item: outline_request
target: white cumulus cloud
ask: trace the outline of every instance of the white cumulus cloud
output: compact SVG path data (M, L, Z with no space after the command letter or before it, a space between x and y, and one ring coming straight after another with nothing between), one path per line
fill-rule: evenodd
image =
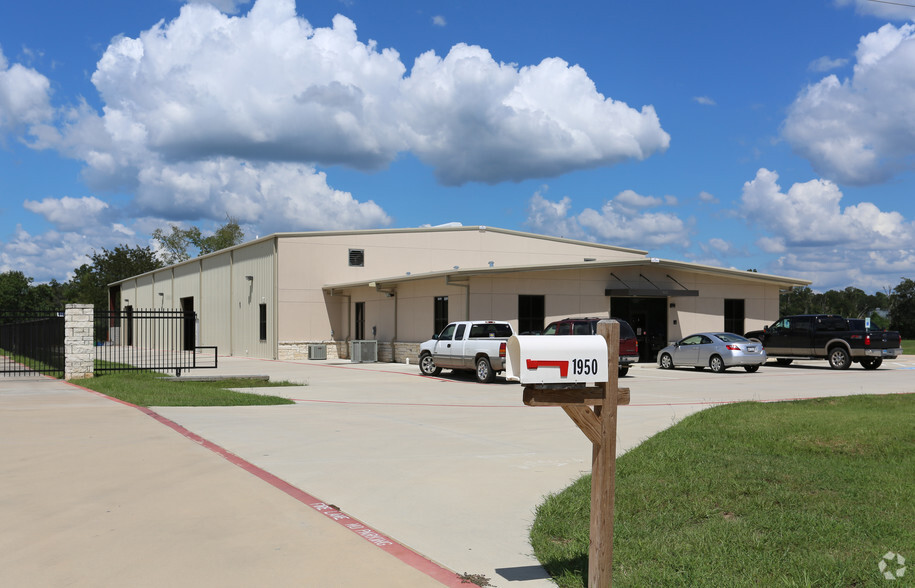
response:
M109 206L106 202L94 197L75 198L71 197L47 198L40 201L26 200L22 206L33 213L39 214L62 230L80 230L83 226L101 222L100 214L104 212Z
M380 205L332 188L321 169L340 165L368 172L386 167L402 153L411 152L431 167L442 184L493 183L552 176L646 157L666 149L670 141L651 105L638 110L601 94L583 69L554 57L526 67L498 62L482 47L457 44L443 58L430 51L418 57L409 72L395 49L382 49L372 40L359 40L354 21L337 14L330 27L315 27L297 14L294 0L257 0L245 14L230 14L245 2L216 0L187 3L176 19L160 22L136 36L119 36L108 45L91 78L104 106L98 113L84 101L62 110L54 125L40 116L30 129L31 147L56 150L84 163L83 178L95 194L116 191L135 194L133 217L223 220L227 213L261 231L384 226L392 221Z
M35 70L19 64L10 65L0 47L0 142L8 134L25 129L30 126L45 123L53 117L53 110L50 100L50 80Z
M834 0L837 6L846 6L853 5L856 13L873 16L883 19L891 19L907 21L912 19L912 4L904 0L894 1L856 0Z
M854 185L866 185L882 182L896 174L915 167L915 118L911 114L915 108L915 56L915 23L898 27L888 24L861 38L856 54L853 78L841 80L833 74L806 88L790 107L782 131L796 152L809 160L819 174L827 178Z
M547 58L536 65L522 67L496 62L487 50L480 47L458 44L443 59L430 51L417 58L409 78L404 83L404 119L409 125L411 148L420 159L434 167L438 178L443 184L458 185L471 181L494 183L560 175L573 170L612 165L628 159L643 159L668 147L669 135L663 131L653 107L645 106L638 110L600 94L584 70L557 58Z
M772 271L802 276L819 284L857 284L863 288L878 289L888 283L897 284L900 275L910 274L915 266L915 222L906 220L900 213L881 211L874 203L867 202L841 207L842 193L834 183L820 179L793 184L786 192L780 187L777 172L761 168L754 179L744 184L739 211L750 225L765 232L756 245L764 251L781 255Z
M641 210L660 206L664 201L658 198L640 195L628 189L608 201L598 210L587 208L576 215L570 215L571 199L566 196L558 202L548 201L539 191L529 200L527 226L536 232L642 249L656 248L673 245L685 247L689 245L690 228L687 223L673 213Z

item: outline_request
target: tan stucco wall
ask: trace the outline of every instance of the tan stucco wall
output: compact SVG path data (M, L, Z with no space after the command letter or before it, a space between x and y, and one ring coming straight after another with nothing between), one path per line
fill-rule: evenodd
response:
M492 261L493 267L558 263L581 263L585 258L603 261L635 260L644 258L643 252L535 237L475 228L471 230L449 231L442 230L282 236L278 239L278 300L280 316L284 317L278 326L278 341L319 341L348 331L347 318L352 319L351 313L338 313L329 305L322 288L326 285L382 279L462 268L487 268ZM440 289L435 295L425 288L414 293L406 286L399 286L398 295L405 299L415 296L449 295L449 309L455 320L466 315L464 290L456 286L444 286L444 280L439 278ZM351 301L366 301L366 337L374 324L380 329L389 327L380 319L373 319L373 300L365 291ZM493 296L490 309L472 308L472 314L502 315L515 303ZM365 256L365 267L348 266L350 249L363 249ZM429 314L422 332L431 330L431 302L428 309L417 309L419 313ZM386 308L391 305L379 295L381 306Z
M180 308L180 299L193 295L200 322L198 344L219 346L219 353L257 357L300 357L309 343L329 343L328 357L346 356L347 342L354 337L354 305L365 302L365 337L378 339L381 351L400 360L415 351L416 344L432 336L434 297L448 296L449 321L467 319L509 320L518 328L518 294L545 295L545 323L569 316L612 316L607 288L648 288L650 282L675 289L668 275L688 289L700 291L699 297L673 297L666 300L668 340L696 331L722 329L725 298L745 299L746 330L758 328L778 318L779 282L735 273L723 276L712 268L676 269L687 264L671 263L664 267L647 263L644 252L489 229L374 231L277 235L122 282L120 297L136 308ZM524 265L582 264L586 261L633 263L629 266L510 271ZM268 338L259 341L259 304L268 305ZM364 249L364 267L349 267L349 249ZM367 282L384 281L379 287L397 293L391 298ZM455 270L452 284L443 274ZM471 288L469 313L466 284Z
M508 320L518 329L518 294L545 295L546 312L545 323L567 317L584 316L611 316L610 297L605 295L605 289L617 283L605 267L585 270L562 270L516 273L471 278L471 310L469 318L466 313L464 288L446 284L444 278L433 278L405 283L397 286L396 311L394 298L387 298L370 288L356 288L349 291L350 302L366 301L366 337L377 325L377 340L391 342L395 334L393 318L397 316L396 340L401 343L420 342L429 338L433 319L433 301L435 296L449 296L449 320ZM688 289L699 291L699 297L673 296L665 299L668 340L675 340L697 331L720 330L724 328L724 304L726 299L743 299L745 304L745 330L756 329L778 317L779 286L706 274L660 270L654 273L643 268L640 272L654 283L669 283L665 276L671 275ZM612 272L626 280L618 268ZM631 282L636 285L639 271L635 268L635 279ZM341 324L340 332L346 331L346 324Z

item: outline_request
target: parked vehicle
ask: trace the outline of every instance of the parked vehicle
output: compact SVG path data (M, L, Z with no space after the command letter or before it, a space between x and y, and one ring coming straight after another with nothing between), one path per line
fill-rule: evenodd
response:
M635 332L626 321L611 317L612 320L616 320L620 325L619 342L619 356L618 375L623 378L628 372L631 365L639 360L638 344ZM604 319L589 317L587 318L568 318L550 323L543 331L543 335L591 335L596 334L597 323Z
M746 332L746 338L759 340L764 346L769 357L774 357L780 365L788 365L795 359L826 358L833 369L846 369L853 363L859 363L867 370L877 369L885 359L893 359L902 354L902 336L896 331L868 330L855 319L849 320L837 315L798 315L785 317L760 331Z
M697 369L708 367L715 373L724 372L727 368L737 366L743 367L747 372L756 372L767 360L767 355L761 343L754 341L733 333L719 332L715 333L700 333L691 335L662 349L658 355L658 365L665 370L681 366L691 366Z
M498 321L459 321L447 325L440 334L421 344L419 358L420 371L426 376L433 376L440 374L442 369L463 370L474 370L477 381L488 383L494 381L496 374L504 370L507 341L514 333L510 323Z

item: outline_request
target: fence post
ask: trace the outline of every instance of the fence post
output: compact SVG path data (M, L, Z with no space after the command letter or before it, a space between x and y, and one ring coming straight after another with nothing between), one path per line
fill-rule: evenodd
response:
M67 304L65 308L65 338L64 342L65 360L65 379L78 379L94 377L94 339L93 335L94 319L94 306L90 304Z

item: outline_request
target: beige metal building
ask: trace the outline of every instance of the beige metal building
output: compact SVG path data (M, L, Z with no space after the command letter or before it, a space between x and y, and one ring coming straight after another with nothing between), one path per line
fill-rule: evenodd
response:
M689 333L705 330L725 330L742 333L778 319L779 292L811 282L790 278L646 257L643 251L481 226L275 234L110 285L111 307L119 309L167 308L197 311L198 322L184 340L205 346L217 346L219 354L282 359L304 359L326 350L327 358L351 356L354 341L375 341L379 361L416 360L419 344L452 320L508 319L519 333L540 330L552 320L573 316L613 316L627 320L638 333L642 360L651 361L659 348Z

